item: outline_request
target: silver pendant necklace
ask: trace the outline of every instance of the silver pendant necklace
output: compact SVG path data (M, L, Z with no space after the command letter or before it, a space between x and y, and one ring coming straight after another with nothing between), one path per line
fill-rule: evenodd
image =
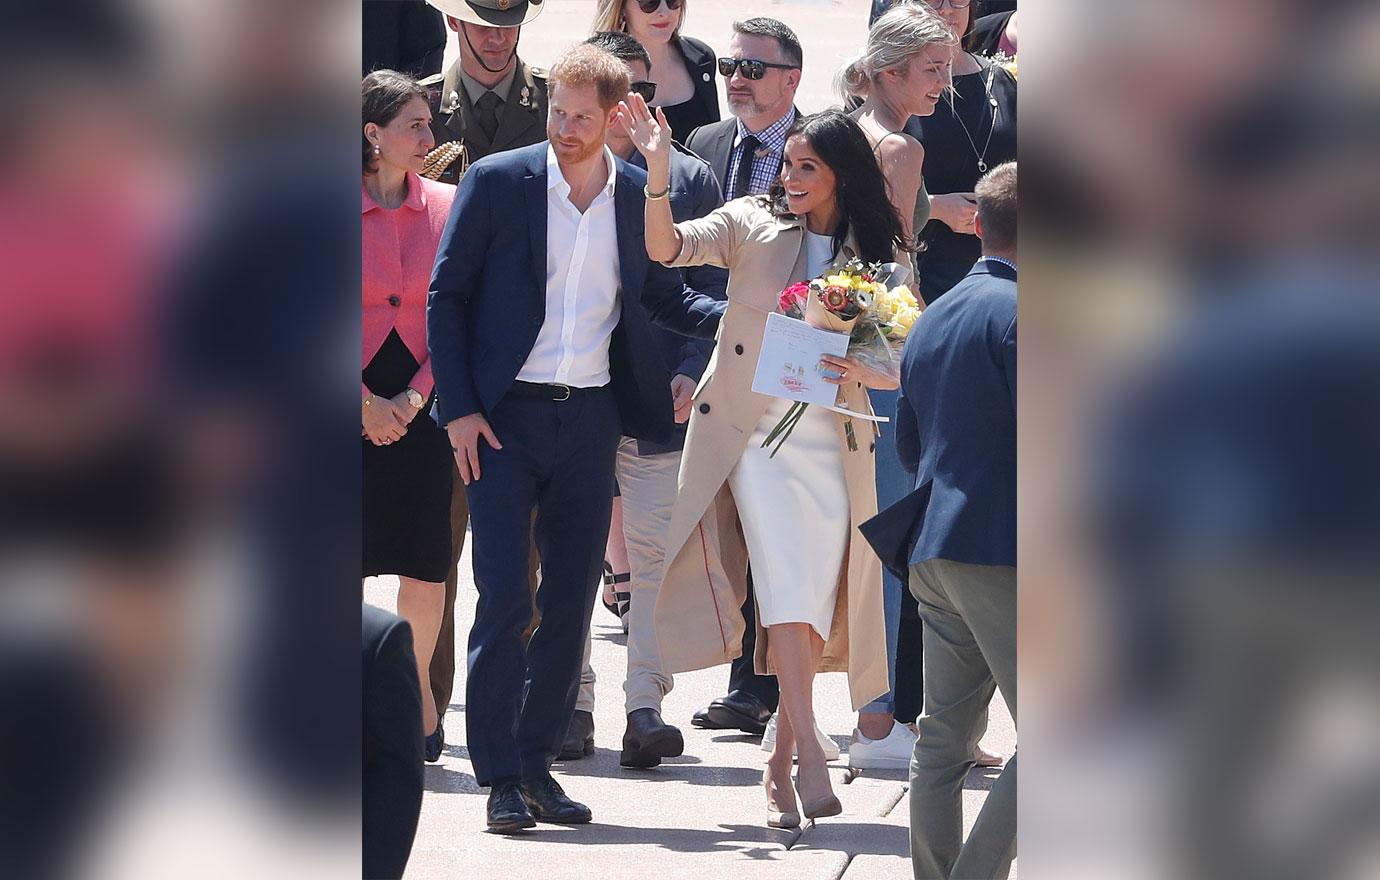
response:
M985 173L988 169L985 159L995 129L995 125L999 114L999 105L992 92L992 85L994 80L996 65L991 65L988 69L987 75L984 81L984 92L990 109L991 123L987 137L980 153L977 148L975 142L958 112L954 102L952 92L947 96L954 117L961 127L977 160L977 166L980 174Z

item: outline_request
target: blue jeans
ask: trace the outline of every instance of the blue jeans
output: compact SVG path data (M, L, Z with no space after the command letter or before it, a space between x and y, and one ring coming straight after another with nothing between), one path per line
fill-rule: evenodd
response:
M897 502L913 489L914 475L903 468L897 454L895 439L895 420L898 391L868 390L872 405L877 415L888 417L889 421L880 424L881 435L876 442L875 461L877 495L879 511ZM884 610L886 626L889 681L890 691L862 708L861 713L893 713L895 708L894 697L896 678L896 660L903 585L899 579L884 570L883 585Z

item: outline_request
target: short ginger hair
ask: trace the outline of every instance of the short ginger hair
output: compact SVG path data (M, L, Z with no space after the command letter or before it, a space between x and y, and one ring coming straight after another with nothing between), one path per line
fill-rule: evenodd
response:
M599 47L587 44L580 44L571 49L558 60L549 72L549 86L580 87L591 86L595 88L600 106L605 110L610 110L626 97L630 88L630 78L627 66L621 61Z

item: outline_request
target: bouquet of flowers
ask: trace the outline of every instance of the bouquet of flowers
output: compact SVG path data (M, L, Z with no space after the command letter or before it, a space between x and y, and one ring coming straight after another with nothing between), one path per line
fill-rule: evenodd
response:
M918 300L906 285L908 270L895 263L865 263L854 257L843 267L819 278L791 285L781 292L778 304L782 314L805 321L816 328L850 334L847 356L874 370L899 379L900 349L920 312ZM763 442L763 447L772 446L773 458L809 405L796 401ZM850 420L845 425L845 433L850 449L858 449Z

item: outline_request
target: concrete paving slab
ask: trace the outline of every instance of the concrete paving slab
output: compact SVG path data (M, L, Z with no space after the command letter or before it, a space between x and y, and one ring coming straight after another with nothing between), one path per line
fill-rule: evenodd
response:
M407 880L487 876L542 880L591 877L606 879L648 876L666 880L750 877L754 880L835 880L842 876L881 880L909 880L905 771L848 772L846 746L855 723L842 673L819 676L815 703L820 725L846 751L832 766L834 787L845 813L799 830L767 829L761 779L764 758L759 739L732 731L700 730L689 725L690 715L722 692L728 675L726 666L678 676L662 707L665 720L681 727L686 739L685 754L651 770L628 770L617 765L625 719L622 687L626 666L625 638L611 616L596 608L592 661L596 674L596 754L577 761L558 763L552 770L571 796L591 806L596 821L581 827L544 826L517 837L494 836L483 831L487 790L476 785L465 744L464 669L459 670L454 700L446 717L448 746L440 762L426 767L424 802ZM476 600L468 551L462 560L457 612L457 654L462 658ZM988 749L1009 754L1015 747L1015 729L1000 703L993 705L991 727L984 742ZM965 795L965 820L971 823L997 771L970 772ZM365 582L365 601L393 611L396 605L397 579L379 578ZM855 863L869 872L855 874Z

